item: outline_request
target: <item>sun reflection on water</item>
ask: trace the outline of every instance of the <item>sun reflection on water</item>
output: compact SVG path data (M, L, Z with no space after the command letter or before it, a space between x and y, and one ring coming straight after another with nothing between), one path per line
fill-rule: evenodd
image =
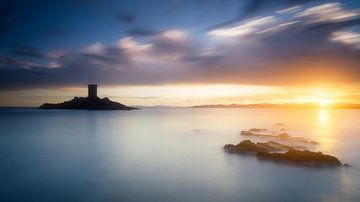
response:
M329 111L328 113L327 109L320 109L318 115L318 117L319 125L324 126L325 126L329 125L330 121Z
M329 111L329 109L324 108L320 108L317 115L318 122L317 120L317 136L321 141L320 150L325 151L329 151L334 147L333 134L331 131L331 114Z

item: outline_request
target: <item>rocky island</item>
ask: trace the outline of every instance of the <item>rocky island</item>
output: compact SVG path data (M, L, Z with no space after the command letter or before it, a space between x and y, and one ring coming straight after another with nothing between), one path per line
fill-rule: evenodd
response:
M138 108L136 108L127 106L123 104L116 102L112 101L108 98L99 98L97 95L97 85L93 84L89 84L88 87L88 97L75 97L71 100L60 103L54 104L46 103L40 106L39 109L68 109L89 110L133 110Z
M223 147L227 152L240 154L244 155L254 155L260 160L265 160L272 161L278 163L292 164L294 165L316 167L335 167L342 166L342 164L336 157L329 155L324 154L321 152L314 152L306 150L301 150L297 148L290 146L271 141L263 143L254 143L249 140L245 140L236 145L228 144ZM348 166L345 163L344 166Z

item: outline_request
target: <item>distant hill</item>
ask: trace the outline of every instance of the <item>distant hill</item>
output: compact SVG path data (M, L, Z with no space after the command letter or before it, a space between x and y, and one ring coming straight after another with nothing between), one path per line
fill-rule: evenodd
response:
M222 104L204 105L192 106L192 108L320 108L319 104L317 103L289 103L277 104L263 103L259 103L257 104L232 104L228 105ZM325 108L330 108L349 109L360 109L360 104L344 103L336 103L328 106Z

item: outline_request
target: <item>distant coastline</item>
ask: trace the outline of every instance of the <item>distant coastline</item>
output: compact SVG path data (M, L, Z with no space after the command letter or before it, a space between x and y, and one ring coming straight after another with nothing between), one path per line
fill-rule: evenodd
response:
M190 108L322 108L316 103L289 103L277 104L263 103L260 103L256 104L229 104L231 105L221 104L201 105L193 106ZM340 109L360 109L360 104L342 103L335 103L325 107L327 108Z
M320 108L320 107L314 104L312 106L301 104L247 104L243 105L237 104L232 104L228 105L222 104L213 104L211 105L207 105L185 106L169 106L163 105L159 106L157 105L153 106L149 106L139 105L133 106L133 108L140 109L152 108L153 109L169 109L174 108L172 109L179 108L244 108L244 109L248 108L252 108L257 109L255 108L263 109L261 108L267 109L265 108L274 109L284 109L288 108L289 109L293 108L298 109L303 109ZM329 106L325 108L336 109L360 109L360 104L344 104L343 105ZM40 107L36 106L0 106L0 109L33 109L37 109Z

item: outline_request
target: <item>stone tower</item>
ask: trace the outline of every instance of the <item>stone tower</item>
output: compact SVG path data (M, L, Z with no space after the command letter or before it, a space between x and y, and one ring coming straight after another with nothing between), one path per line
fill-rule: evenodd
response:
M92 99L96 99L97 97L97 85L95 84L89 84L88 87L88 98Z

